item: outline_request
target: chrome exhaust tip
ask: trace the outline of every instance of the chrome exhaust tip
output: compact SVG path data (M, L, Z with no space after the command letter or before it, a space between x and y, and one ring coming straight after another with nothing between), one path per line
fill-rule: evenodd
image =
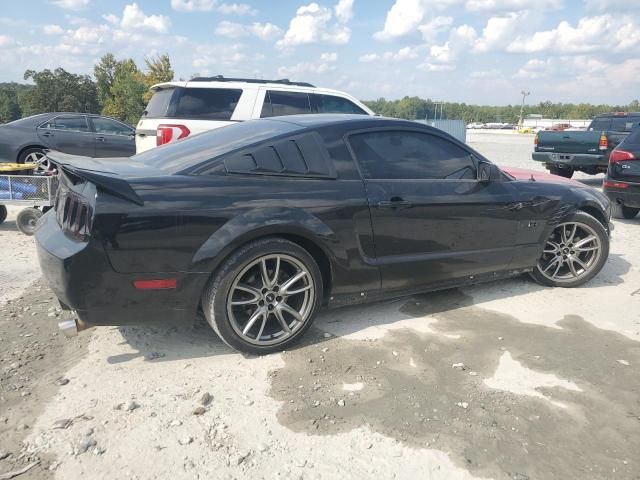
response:
M58 322L58 327L61 332L66 336L64 337L70 338L74 337L78 335L78 327L75 319L63 320L65 321Z
M87 329L91 327L91 325L89 325L77 318L74 318L58 322L59 329L67 338L71 338L77 336L79 332Z

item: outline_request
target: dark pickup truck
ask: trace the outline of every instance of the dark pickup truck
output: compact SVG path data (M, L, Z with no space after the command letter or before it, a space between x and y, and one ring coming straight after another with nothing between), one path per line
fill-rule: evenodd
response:
M540 131L535 138L535 148L532 156L533 160L544 163L546 168L553 174L569 178L573 175L574 171L580 171L590 174L603 173L607 171L609 156L612 150L628 135L632 128L640 124L640 113L619 113L602 114L595 117L586 131Z

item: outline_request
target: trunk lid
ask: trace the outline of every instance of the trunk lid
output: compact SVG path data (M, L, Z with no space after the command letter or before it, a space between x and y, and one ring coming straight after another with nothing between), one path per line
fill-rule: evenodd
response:
M535 151L540 152L553 152L564 153L587 154L599 154L603 153L599 148L599 143L602 132L598 131L542 131L538 133L538 140Z

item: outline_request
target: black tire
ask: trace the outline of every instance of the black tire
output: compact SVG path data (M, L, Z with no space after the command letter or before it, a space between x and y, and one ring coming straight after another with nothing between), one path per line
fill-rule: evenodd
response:
M574 170L571 168L562 168L558 166L554 165L549 165L548 168L549 172L554 175L560 176L566 178L570 178L573 176Z
M609 252L609 236L607 231L603 225L596 219L592 216L582 211L577 211L571 218L567 219L563 222L578 222L586 225L592 229L597 236L601 246L600 256L594 264L589 267L589 271L577 277L572 281L554 281L542 273L538 263L531 273L532 278L540 285L569 288L576 287L582 285L590 280L600 272L607 260Z
M16 224L19 231L25 235L32 236L35 232L37 222L43 214L39 209L30 207L22 210L18 213L16 220Z
M4 205L0 205L0 224L1 224L6 220L7 216L7 209Z
M635 218L639 211L640 213L640 208L629 207L617 204L612 202L612 216L617 219L631 219Z
M26 163L27 159L28 156L35 153L38 154L38 153L44 155L44 149L39 147L31 147L33 148L28 148L22 152L20 154L16 162L22 164Z
M230 347L243 352L256 355L262 355L283 350L298 341L311 325L323 298L323 285L320 270L315 260L308 252L298 245L287 240L275 237L271 237L251 242L241 247L228 258L219 268L208 283L203 293L202 302L203 311L208 322L218 336ZM303 264L306 269L310 274L314 290L313 300L306 320L289 336L277 344L260 345L249 342L233 329L227 309L227 302L233 283L248 265L264 256L280 254L292 257Z

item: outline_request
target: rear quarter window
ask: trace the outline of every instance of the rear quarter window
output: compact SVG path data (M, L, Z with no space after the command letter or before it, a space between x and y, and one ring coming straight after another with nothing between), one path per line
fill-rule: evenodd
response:
M179 94L176 107L174 118L182 118L208 120L230 120L242 94L242 89L200 88L183 88Z
M169 106L173 95L176 89L174 88L164 88L155 91L150 100L143 114L143 118L159 118L166 117Z

